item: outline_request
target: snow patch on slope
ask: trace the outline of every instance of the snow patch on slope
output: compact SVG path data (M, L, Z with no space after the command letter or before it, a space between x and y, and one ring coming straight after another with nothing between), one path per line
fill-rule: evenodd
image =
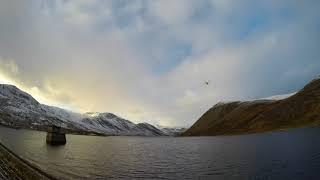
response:
M264 98L260 99L263 100L282 100L290 97L296 94L296 92L287 94L280 95L276 95Z
M27 93L22 91L16 87L11 85L0 84L0 124L7 125L14 127L37 129L44 129L49 125L56 125L78 132L93 132L111 135L130 135L153 136L166 135L164 132L147 123L134 124L132 122L117 116L111 113L97 113L99 112L81 114L73 112L60 108L41 104L30 95Z
M213 108L217 108L226 104L233 103L260 103L273 101L282 100L290 97L296 94L298 92L296 92L292 93L284 94L280 95L276 95L268 97L256 99L245 101L225 101L219 102L213 106Z

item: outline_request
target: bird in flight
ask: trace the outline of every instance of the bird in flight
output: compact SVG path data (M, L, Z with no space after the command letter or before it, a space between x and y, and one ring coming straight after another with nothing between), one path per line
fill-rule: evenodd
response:
M205 81L205 84L208 85L209 85L209 81Z

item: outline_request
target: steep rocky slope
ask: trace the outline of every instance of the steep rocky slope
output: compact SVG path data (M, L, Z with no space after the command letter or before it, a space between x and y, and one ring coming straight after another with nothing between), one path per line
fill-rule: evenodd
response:
M136 124L110 113L89 113L81 114L72 112L59 108L41 104L30 95L23 91L12 85L0 84L0 125L9 126L9 127L42 130L46 130L48 125L53 125L60 126L66 129L69 133L90 134L117 135L128 135L151 136L169 135L164 132L151 125L146 123Z
M181 135L186 136L201 136L224 135L251 133L263 132L303 126L320 124L320 78L316 78L308 84L300 91L287 98L278 100L259 100L243 102L218 103L210 109L190 128L186 132Z

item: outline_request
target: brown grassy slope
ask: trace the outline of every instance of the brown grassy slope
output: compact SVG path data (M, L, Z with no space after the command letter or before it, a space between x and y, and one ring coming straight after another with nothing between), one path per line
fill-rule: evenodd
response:
M218 104L209 110L190 128L186 132L181 135L186 136L202 136L225 135L239 134L263 132L289 128L320 124L320 79L316 79L312 81L296 94L286 99L275 101L265 101L237 102L222 104Z

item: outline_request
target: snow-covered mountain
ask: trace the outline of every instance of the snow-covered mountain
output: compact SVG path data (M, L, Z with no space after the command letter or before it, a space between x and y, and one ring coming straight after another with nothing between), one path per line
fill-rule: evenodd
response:
M116 135L128 135L151 136L171 135L147 123L143 123L135 124L129 121L119 117L111 113L87 113L83 114L71 112L67 110L42 104L41 104L30 95L22 91L15 86L12 85L0 84L0 125L4 125L10 127L43 130L46 130L48 125L53 125L60 126L72 133L88 134L93 133L93 134Z
M136 135L155 136L168 135L151 125L147 123L143 123L135 124L129 121L119 117L111 113L94 113L90 112L92 113L87 113L83 114L80 123L86 125L86 127L93 131L100 133L104 133L115 135Z
M166 134L171 136L175 136L180 134L186 131L187 129L188 128L180 127L170 127L158 125L155 126Z

